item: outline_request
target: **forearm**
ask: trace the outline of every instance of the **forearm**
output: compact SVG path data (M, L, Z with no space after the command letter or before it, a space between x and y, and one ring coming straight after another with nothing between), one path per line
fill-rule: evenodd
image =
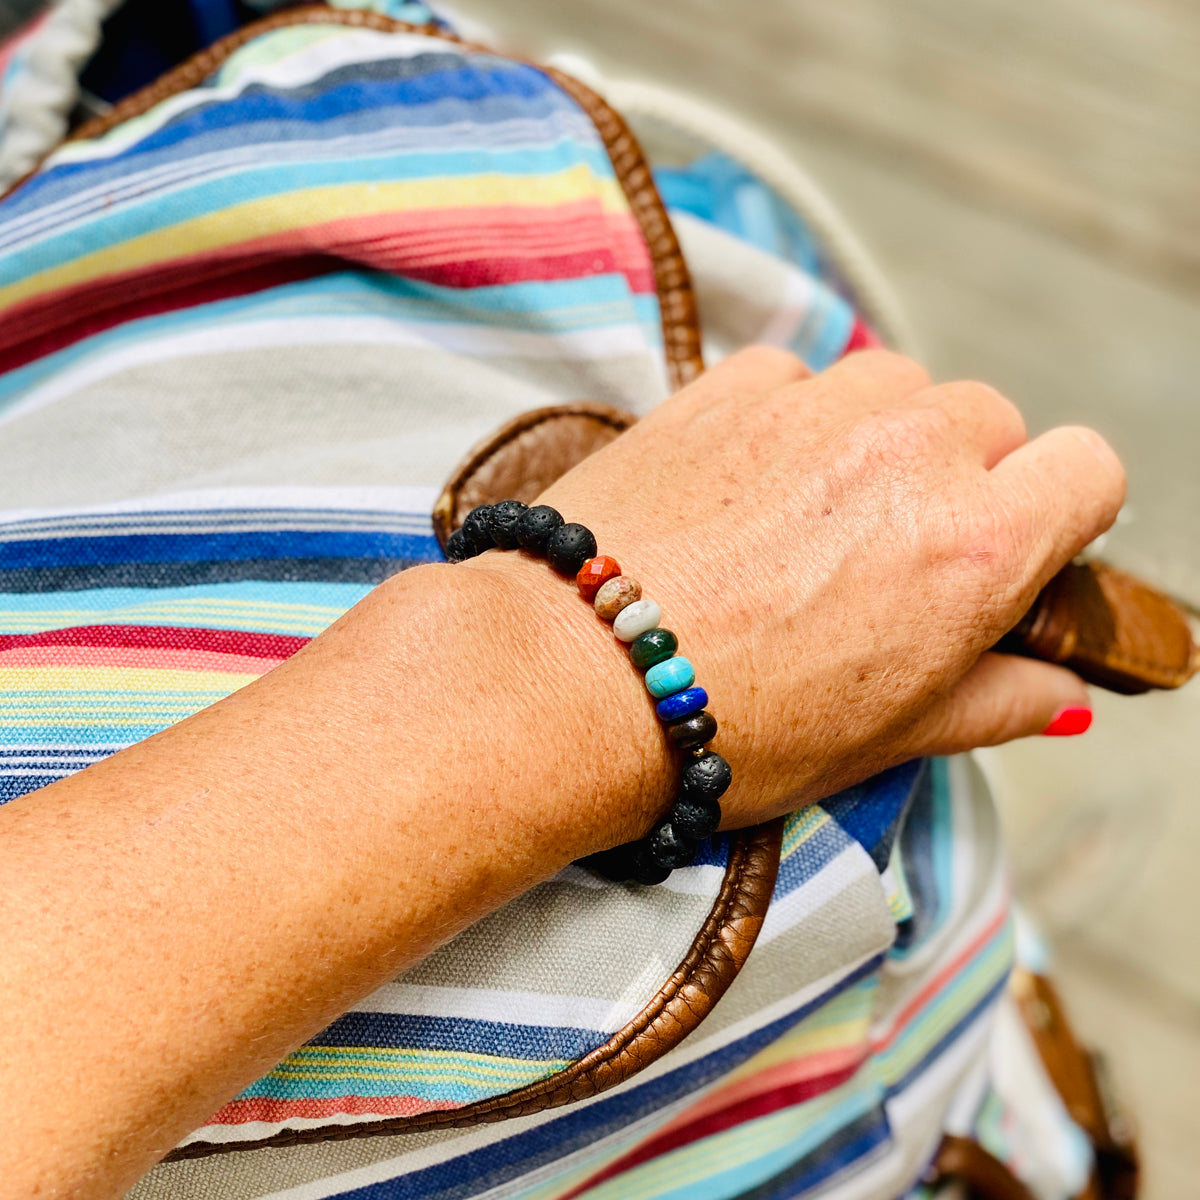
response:
M638 833L669 797L670 767L638 679L594 617L544 565L505 555L506 562L417 569L387 584L294 659L221 703L77 776L0 809L0 872L6 891L6 942L0 974L7 1015L0 1038L0 1109L5 1109L0 1195L115 1196L217 1107L361 997L477 919L579 856Z

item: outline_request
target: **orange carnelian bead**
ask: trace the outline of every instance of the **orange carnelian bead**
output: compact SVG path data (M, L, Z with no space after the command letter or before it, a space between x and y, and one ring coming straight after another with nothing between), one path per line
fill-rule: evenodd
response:
M596 556L586 561L575 578L581 595L589 603L593 602L597 591L605 582L621 574L621 568L614 558L606 556Z

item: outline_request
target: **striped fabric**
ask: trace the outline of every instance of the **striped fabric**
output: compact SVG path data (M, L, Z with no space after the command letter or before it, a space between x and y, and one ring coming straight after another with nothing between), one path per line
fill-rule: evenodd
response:
M63 145L28 182L0 201L0 718L0 802L38 789L184 717L271 669L392 573L441 558L428 521L437 487L473 441L527 407L588 397L646 412L666 394L668 376L652 255L591 118L543 72L423 32L350 27L330 19L261 31L205 78L97 137ZM131 1193L138 1197L571 1197L898 1196L912 1186L941 1135L944 1116L982 1060L1012 951L992 807L977 772L960 762L905 765L789 820L773 904L749 964L711 1016L679 1047L614 1091L557 1110L478 1127L214 1155L162 1164ZM614 886L575 866L484 921L361 1003L243 1092L186 1140L235 1145L277 1134L457 1108L550 1077L604 1042L644 1008L689 948L720 888L729 845L720 837L660 889ZM809 323L797 296L832 296L819 288L790 290L786 329L820 328L831 359L862 334L832 302Z

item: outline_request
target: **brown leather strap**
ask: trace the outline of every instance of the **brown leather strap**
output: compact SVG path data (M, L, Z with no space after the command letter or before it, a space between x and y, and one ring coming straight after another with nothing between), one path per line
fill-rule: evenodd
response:
M1023 620L1000 647L1067 666L1089 682L1123 694L1136 694L1155 688L1178 688L1195 674L1200 658L1185 611L1170 598L1138 579L1101 562L1071 563L1052 579Z
M932 1189L956 1180L964 1185L971 1200L1036 1200L1033 1194L1023 1182L1014 1175L1006 1165L974 1141L959 1136L947 1135L943 1139L934 1160L922 1181Z

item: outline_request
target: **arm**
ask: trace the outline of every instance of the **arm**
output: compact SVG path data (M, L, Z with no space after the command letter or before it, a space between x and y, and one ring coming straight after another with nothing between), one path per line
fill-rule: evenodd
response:
M385 584L292 660L219 704L95 767L0 809L0 865L8 915L0 984L6 1007L0 1049L0 1196L114 1197L224 1102L354 1002L478 918L578 857L642 834L668 803L675 770L638 674L570 584L521 554L489 553L465 565L419 567ZM932 389L918 367L888 354L861 354L814 380L788 355L762 351L729 360L556 484L542 499L589 526L656 600L712 695L720 748L736 769L724 823L735 828L799 806L904 759L1038 732L1062 706L1087 702L1079 680L1059 668L984 653L1059 566L1112 521L1123 492L1119 465L1097 436L1068 429L1027 443L1012 405L979 384Z

